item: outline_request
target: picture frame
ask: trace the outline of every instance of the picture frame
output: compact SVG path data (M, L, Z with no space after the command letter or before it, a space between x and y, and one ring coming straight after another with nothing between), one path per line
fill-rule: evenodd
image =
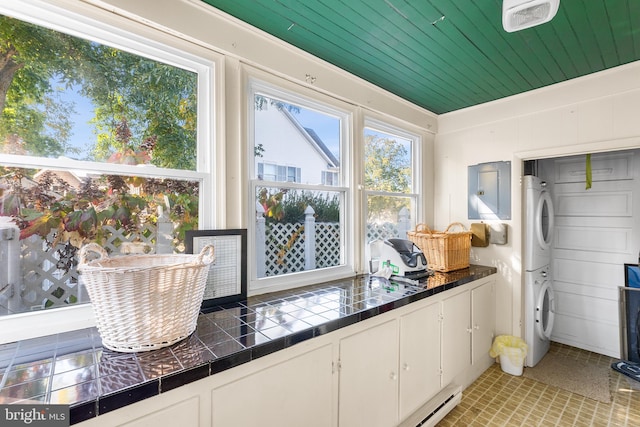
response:
M213 245L215 259L210 267L201 308L203 312L216 306L246 300L247 296L247 229L220 229L218 230L190 230L185 232L185 252L189 254L199 253L203 247L209 244Z

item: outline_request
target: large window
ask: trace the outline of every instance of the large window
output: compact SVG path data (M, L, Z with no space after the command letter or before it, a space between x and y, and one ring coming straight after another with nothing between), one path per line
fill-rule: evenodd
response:
M80 246L96 241L113 254L137 252L180 252L184 250L184 231L202 226L202 212L212 212L212 198L199 195L212 195L211 160L211 115L209 102L198 102L211 96L213 62L187 48L161 44L79 16L25 6L24 14L0 9L1 64L0 76L7 84L0 85L0 234L0 266L0 318L19 313L65 308L88 301L77 281L77 254ZM55 23L55 29L49 28L47 22ZM210 225L211 217L207 217L204 225Z
M418 188L420 167L419 163L420 137L404 130L379 121L367 120L364 132L364 166L366 202L366 240L368 244L373 240L397 237L406 239L406 232L413 228L417 214L419 194Z
M250 98L251 135L250 148L252 166L250 202L257 209L250 216L254 266L252 285L253 290L295 281L297 285L325 279L338 269L354 268L348 265L348 247L346 237L351 226L347 218L349 191L346 178L349 167L345 162L345 131L349 126L347 114L330 105L306 98L292 92L287 92L253 80Z

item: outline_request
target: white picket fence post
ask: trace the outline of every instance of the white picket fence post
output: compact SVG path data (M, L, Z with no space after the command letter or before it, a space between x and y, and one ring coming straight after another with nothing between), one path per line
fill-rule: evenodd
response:
M160 254L169 254L173 253L173 233L174 225L167 214L164 211L163 206L158 206L158 215L156 235L156 244L155 253Z
M305 270L314 270L316 267L316 246L314 209L309 205L305 210L304 234L305 236L305 248L304 252L305 258Z
M258 202L256 202L256 237L255 235L256 243L256 262L257 276L258 278L265 277L266 273L266 237L265 216L264 218L265 211L264 207Z

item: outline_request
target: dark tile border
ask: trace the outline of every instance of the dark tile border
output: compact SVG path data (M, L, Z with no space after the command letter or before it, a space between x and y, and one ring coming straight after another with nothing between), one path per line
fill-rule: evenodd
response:
M210 376L210 371L211 363L205 363L205 364L179 372L167 375L160 378L160 394L174 389L184 385Z
M160 394L160 379L154 379L154 380L105 396L98 398L98 416L123 407Z

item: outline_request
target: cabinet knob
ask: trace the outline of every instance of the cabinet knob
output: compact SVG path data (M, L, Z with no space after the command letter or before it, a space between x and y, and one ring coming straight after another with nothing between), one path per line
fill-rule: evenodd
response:
M472 333L473 329L471 328L467 328L466 331L468 333Z
M410 370L410 368L408 364L406 363L404 363L403 366L403 370L408 371Z
M480 326L476 324L474 327L474 330L479 330L480 328Z
M391 372L390 375L390 379L395 381L397 378L397 374L395 372Z

